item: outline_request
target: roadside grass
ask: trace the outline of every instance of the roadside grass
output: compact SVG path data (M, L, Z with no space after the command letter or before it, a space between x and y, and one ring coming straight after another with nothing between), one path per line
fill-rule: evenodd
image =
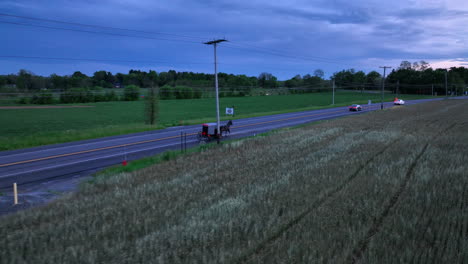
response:
M466 200L468 189L468 134L468 103L463 100L447 100L357 115L293 129L278 130L268 135L211 146L204 150L183 155L168 154L154 165L130 172L117 171L83 184L78 192L61 198L45 206L2 217L0 223L0 263L354 263L358 262L369 263L464 263L468 258L466 235L468 231Z
M91 179L85 183L92 183L98 178L104 178L111 177L116 174L133 172L139 170L164 162L175 159L181 156L194 153L199 153L217 147L216 143L214 142L208 144L200 145L189 148L184 152L182 152L179 150L175 151L171 150L158 154L140 159L131 161L125 166L119 165L115 165L104 169L94 174L92 179ZM328 121L326 120L321 120L311 123L298 125L293 127L284 128L276 129L266 132L257 134L254 136L249 136L244 138L236 139L225 139L219 143L222 145L231 144L239 144L234 142L249 140L258 137L266 137L282 131L299 128Z
M144 101L130 102L108 102L89 104L84 104L94 107L82 108L38 109L0 109L0 151L88 139L147 131L173 126L197 124L214 121L214 99L195 99L191 100L161 100L160 105L160 115L157 126L144 125ZM379 94L364 94L348 92L337 92L336 97L336 102L334 106L330 105L331 99L331 93L318 93L291 95L263 96L235 98L220 98L221 111L225 107L235 106L235 117L222 115L222 120L252 117L272 114L319 109L337 106L343 106L354 103L367 103L367 100L380 100ZM414 99L423 98L428 96L404 95L403 99ZM386 94L385 101L390 101L394 95Z

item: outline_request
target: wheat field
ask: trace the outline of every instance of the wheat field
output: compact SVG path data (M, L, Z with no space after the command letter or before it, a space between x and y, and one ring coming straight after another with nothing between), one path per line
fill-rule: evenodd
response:
M193 153L134 172L96 178L93 183L83 184L80 190L47 205L0 218L0 263L468 263L468 102L464 100L446 100L436 102L400 107L274 132L263 136L225 143L198 153Z

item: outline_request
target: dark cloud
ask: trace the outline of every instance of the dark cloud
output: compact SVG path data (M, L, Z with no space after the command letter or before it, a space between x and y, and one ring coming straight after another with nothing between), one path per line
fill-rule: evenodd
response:
M330 73L345 68L361 68L358 62L370 58L398 59L404 57L430 57L439 55L461 57L467 50L462 48L468 37L462 18L467 17L468 13L462 10L448 10L442 7L426 6L420 1L421 8L410 6L406 0L395 0L388 2L335 0L247 1L205 0L140 1L120 0L85 1L57 0L7 0L0 2L0 12L10 13L82 23L192 36L195 43L171 42L160 40L143 39L34 28L1 24L3 32L10 37L9 41L0 42L0 48L4 54L20 54L63 57L110 58L180 62L205 62L212 59L212 50L201 42L224 36L232 42L220 47L220 58L225 63L223 67L229 71L257 75L263 68L279 68L275 74L280 77L288 77L296 72L306 73L320 67ZM266 51L276 50L283 54L312 59L298 60L286 57L273 56L267 52L257 52L249 45L254 45ZM189 68L198 71L211 70L208 66L191 65L186 67L178 66L181 70ZM325 63L315 57L323 57L340 63ZM79 64L83 67L96 67L91 70L99 70L96 64ZM51 67L52 62L42 62L43 68ZM126 65L114 65L113 69L123 69ZM158 67L175 67L169 63ZM136 65L143 68L155 65ZM450 28L444 24L451 20ZM159 37L163 35L154 34L148 36Z

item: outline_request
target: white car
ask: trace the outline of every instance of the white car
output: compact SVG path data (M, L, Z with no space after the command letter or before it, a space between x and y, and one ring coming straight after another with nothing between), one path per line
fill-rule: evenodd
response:
M405 103L405 101L401 99L395 99L394 101L394 105L404 105Z

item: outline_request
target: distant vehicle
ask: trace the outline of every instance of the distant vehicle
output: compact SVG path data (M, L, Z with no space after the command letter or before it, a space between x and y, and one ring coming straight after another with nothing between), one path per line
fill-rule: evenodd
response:
M362 109L361 105L356 104L352 104L354 105L349 106L349 111L361 111Z
M405 101L401 99L395 98L394 103L394 105L404 105L405 103Z

